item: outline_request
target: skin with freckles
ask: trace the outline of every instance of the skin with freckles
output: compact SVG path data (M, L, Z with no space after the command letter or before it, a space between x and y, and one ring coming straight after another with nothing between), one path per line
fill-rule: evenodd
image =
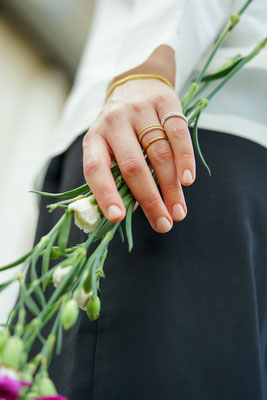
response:
M142 139L142 146L146 146L148 142L157 137L166 135L169 140L157 140L147 148L147 154L156 173L162 193L162 198L146 163L137 135L148 125L159 124L165 114L175 111L182 112L181 103L174 90L162 82L156 79L140 79L129 81L120 86L116 87L105 103L96 120L86 134L83 141L83 149L84 153L83 162L85 179L92 190L100 207L106 218L113 222L121 221L127 213L116 186L110 170L112 160L116 159L122 174L128 186L144 212L153 229L160 233L168 232L172 227L174 221L182 220L186 216L187 210L182 185L191 185L196 177L194 152L189 131L184 120L177 118L169 118L164 125L165 132L154 130L144 135ZM112 82L134 73L149 73L162 75L174 83L176 70L173 50L167 46L159 46L144 64L122 75L116 77Z

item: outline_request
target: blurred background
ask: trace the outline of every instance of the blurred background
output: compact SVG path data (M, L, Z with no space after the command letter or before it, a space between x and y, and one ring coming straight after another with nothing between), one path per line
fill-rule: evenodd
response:
M27 192L33 187L36 175L43 163L61 114L64 102L69 92L90 27L94 5L93 0L0 0L0 178L1 186L0 209L0 266L8 263L19 257L32 247L38 215L38 205L36 196ZM0 323L4 322L10 309L16 300L18 288L13 286L0 295ZM0 272L0 283L7 280L15 271Z

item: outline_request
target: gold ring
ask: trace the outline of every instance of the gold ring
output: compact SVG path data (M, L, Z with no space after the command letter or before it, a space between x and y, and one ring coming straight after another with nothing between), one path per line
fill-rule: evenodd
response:
M160 130L164 132L164 128L161 125L157 124L152 124L154 125L150 125L146 127L138 134L139 140L141 142L144 136L148 133L155 130Z
M160 136L162 137L157 137L153 139L150 140L144 147L145 152L146 152L149 146L155 142L159 140L167 140L169 139L165 136Z

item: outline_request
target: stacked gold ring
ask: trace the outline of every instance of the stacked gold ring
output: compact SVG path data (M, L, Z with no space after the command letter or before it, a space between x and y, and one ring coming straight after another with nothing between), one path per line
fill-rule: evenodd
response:
M148 147L155 142L159 140L167 140L169 139L165 136L161 136L163 137L157 137L155 138L150 140L146 145L145 147L144 145L144 150L147 151Z
M154 124L150 125L146 127L138 134L139 140L141 142L143 138L146 134L155 130L160 130L164 132L164 128L161 125L157 124Z
M160 130L164 132L165 132L163 127L161 125L157 124L153 124L145 127L138 135L140 143L142 144L142 140L146 134L155 130ZM165 136L160 136L150 140L145 146L143 146L145 151L147 150L150 145L159 140L167 140L169 139Z

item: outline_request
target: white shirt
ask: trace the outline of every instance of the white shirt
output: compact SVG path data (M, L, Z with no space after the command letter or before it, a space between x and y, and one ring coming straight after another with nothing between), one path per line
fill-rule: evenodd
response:
M145 61L157 46L167 44L175 50L176 64L176 81L175 88L180 98L189 87L191 77L195 76L210 51L212 45L232 13L237 12L246 0L97 0L93 24L84 52L72 91L66 103L61 122L56 133L55 142L51 151L51 157L64 151L78 135L87 130L96 118L103 105L108 84L112 78L139 65ZM267 50L266 48L231 80L212 100L200 119L200 127L241 136L267 147ZM217 54L208 72L215 72L229 57L250 52L258 42L267 36L267 0L254 0L242 16L240 22L232 31Z

